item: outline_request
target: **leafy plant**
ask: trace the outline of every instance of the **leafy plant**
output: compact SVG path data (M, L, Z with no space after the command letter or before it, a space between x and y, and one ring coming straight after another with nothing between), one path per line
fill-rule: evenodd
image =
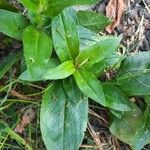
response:
M107 17L100 13L98 13L91 11L78 11L77 14L80 25L82 25L82 26L87 28L93 31L97 32L104 29L111 23L111 20L107 18Z
M48 81L48 85L44 92L41 108L40 120L41 130L44 142L48 150L55 150L59 149L66 150L77 150L79 147L84 137L84 132L86 129L88 118L88 100L89 98L103 106L108 108L112 114L112 119L113 121L110 127L110 131L119 138L130 145L134 150L140 150L143 146L149 142L149 135L148 116L149 106L147 106L144 112L135 104L129 101L129 96L139 95L142 96L149 95L149 87L146 82L149 82L149 52L142 53L132 56L128 56L125 58L117 53L120 43L122 37L110 36L101 36L88 29L91 29L95 31L103 29L110 23L106 17L90 12L78 12L78 14L69 6L76 5L90 4L98 0L81 0L59 1L55 0L51 1L47 0L40 0L36 1L32 0L20 0L20 1L28 11L27 16L21 15L23 14L11 12L7 10L0 9L0 31L9 36L18 40L22 40L23 44L23 53L26 66L26 70L19 76L19 80L23 80L27 82L42 81ZM101 75L109 68L117 69L120 67L118 75L113 79L102 83L98 78ZM12 56L12 62L6 59L0 67L5 63L4 69L0 72L1 78L12 65L16 58ZM139 137L142 137L141 142L138 142L138 146L134 144L139 140ZM87 18L87 24L84 24L85 20L82 20L83 16ZM126 123L131 121L133 128L132 128ZM141 119L145 122L141 128ZM92 25L90 19L91 15L93 19ZM98 19L99 28L97 23L94 24ZM133 127L135 123L137 127ZM130 134L125 135L125 132ZM117 114L121 117L119 119ZM122 63L120 62L124 59Z

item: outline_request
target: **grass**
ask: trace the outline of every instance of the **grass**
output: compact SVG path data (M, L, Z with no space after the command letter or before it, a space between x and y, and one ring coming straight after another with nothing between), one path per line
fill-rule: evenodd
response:
M24 150L22 149L33 150L45 150L44 145L41 136L39 124L40 107L41 97L42 92L41 91L41 87L38 85L24 83L14 79L10 82L6 81L4 81L4 78L8 78L6 74L5 76L2 80L1 78L0 86L1 84L0 93L0 120L4 122L5 122L7 127L4 126L0 123L0 126L3 126L0 130L0 149L4 150L7 149L13 150L15 149ZM22 118L22 117L29 108L31 108L36 115L35 116L34 120L32 120L24 127L24 131L20 134L14 132L15 127L21 122Z

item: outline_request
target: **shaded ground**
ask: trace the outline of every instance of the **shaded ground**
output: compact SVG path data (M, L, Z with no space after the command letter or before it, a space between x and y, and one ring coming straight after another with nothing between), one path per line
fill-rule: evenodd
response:
M116 32L113 34L123 34L124 36L122 42L124 46L128 49L128 51L136 52L141 51L146 51L150 50L150 0L127 0L126 3L126 10L123 17L121 21L121 24L116 28ZM93 9L94 10L98 12L102 12L105 13L105 8L108 2L108 0L104 0L103 2L96 5Z
M7 54L13 53L20 50L21 48L22 50L22 46L21 42L15 40L11 38L7 37L4 35L0 33L0 58L4 58L2 57L9 55Z

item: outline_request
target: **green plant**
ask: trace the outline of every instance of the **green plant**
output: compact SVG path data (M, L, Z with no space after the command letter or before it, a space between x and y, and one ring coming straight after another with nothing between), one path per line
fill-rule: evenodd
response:
M149 52L141 53L134 56L128 56L124 59L125 56L120 55L116 52L120 45L121 37L111 36L101 36L88 29L91 29L95 31L104 29L110 22L109 19L102 15L98 15L92 12L78 12L78 14L69 6L76 5L90 4L98 0L67 0L69 1L63 0L59 1L41 0L36 1L32 0L19 0L29 12L24 16L20 13L16 13L6 10L0 9L0 32L18 40L23 40L23 58L19 55L20 59L25 59L26 66L24 72L20 75L19 80L23 80L27 82L44 81L48 80L48 86L44 91L44 95L42 100L40 120L42 136L47 149L76 150L78 149L83 139L88 119L88 99L90 98L103 106L108 108L111 112L113 121L110 127L110 131L119 138L130 145L136 150L141 149L145 144L149 143L149 132L148 128L149 114L149 105L146 106L146 110L142 112L140 108L135 104L129 101L129 96L139 95L145 98L147 103L149 99L149 78ZM119 69L119 72L115 78L102 82L98 79L108 68ZM5 67L0 74L0 78L4 75L8 69L12 66L16 59L15 55L11 56L12 61L9 61L9 58L5 60ZM92 15L94 21L98 19L100 26L95 24L89 20ZM131 125L130 120L138 126L129 129L127 122ZM135 145L139 139L142 138L141 142L138 142L139 146ZM125 133L126 131L130 133L126 139ZM135 112L136 114L135 123L133 120ZM141 127L141 121L145 122ZM1 69L4 64L0 64ZM83 23L87 20L87 24ZM127 128L121 128L125 126Z

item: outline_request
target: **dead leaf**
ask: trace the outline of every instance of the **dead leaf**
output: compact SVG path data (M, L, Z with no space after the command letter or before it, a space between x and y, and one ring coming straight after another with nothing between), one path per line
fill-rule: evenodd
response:
M121 18L125 10L126 6L124 0L110 0L107 6L106 7L106 16L112 19L113 23L110 25L106 27L106 31L109 33L112 33L113 32L115 27L117 27L120 23Z
M26 110L23 115L21 121L16 127L14 130L17 134L18 133L22 134L25 129L25 128L28 124L32 122L35 117L35 111L31 108L30 108Z

